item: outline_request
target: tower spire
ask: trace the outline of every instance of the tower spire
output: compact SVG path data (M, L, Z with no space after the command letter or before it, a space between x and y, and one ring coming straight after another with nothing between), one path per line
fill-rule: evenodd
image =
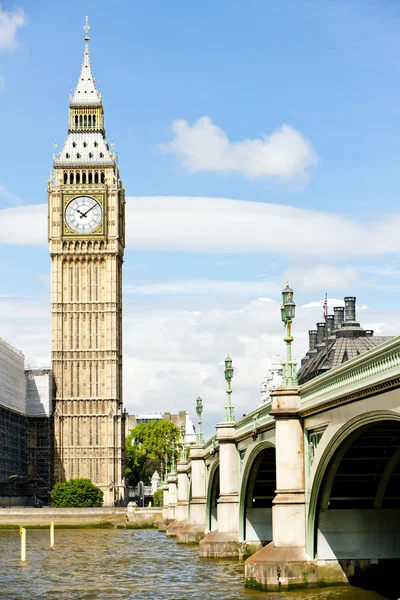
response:
M84 40L85 44L84 51L84 56L80 76L76 87L74 93L71 98L71 105L91 105L89 106L102 105L101 95L96 88L95 82L93 77L90 59L89 39L90 41L89 32L91 29L88 22L88 15L85 18L85 24L83 28L85 33Z

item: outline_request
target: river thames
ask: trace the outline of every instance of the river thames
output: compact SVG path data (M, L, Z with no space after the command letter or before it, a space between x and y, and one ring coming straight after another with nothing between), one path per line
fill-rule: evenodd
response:
M115 599L156 600L250 600L254 599L295 600L306 598L310 600L380 600L385 597L374 592L348 587L276 594L246 590L243 586L244 565L240 562L228 561L200 560L197 554L198 548L179 545L174 540L155 530L55 530L55 548L49 549L49 530L27 530L27 563L20 563L20 536L18 530L0 531L0 600L110 600Z

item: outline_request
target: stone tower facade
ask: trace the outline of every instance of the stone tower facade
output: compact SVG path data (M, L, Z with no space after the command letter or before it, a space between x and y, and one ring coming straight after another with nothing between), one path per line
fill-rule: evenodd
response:
M103 115L103 102L92 75L89 46L89 28L86 17L83 64L77 86L70 98L68 132L62 151L54 157L54 171L51 175L48 187L48 219L51 266L52 362L55 387L54 425L54 482L87 477L104 491L104 505L111 505L125 499L124 474L124 418L122 410L122 269L125 239L125 194L115 157L106 140Z

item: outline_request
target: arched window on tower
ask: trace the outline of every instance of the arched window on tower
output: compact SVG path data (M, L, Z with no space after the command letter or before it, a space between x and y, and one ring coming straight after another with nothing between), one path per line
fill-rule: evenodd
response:
M92 124L91 119L91 115L89 115L88 118L88 125L90 128Z
M70 172L69 181L70 184L73 184L74 179L73 172Z
M96 115L93 115L93 127L97 126L96 125Z
M104 184L105 182L105 175L103 171L101 173L101 183Z
M86 172L84 172L86 171L82 172L82 184L86 184Z
M80 184L80 172L77 172L76 175L76 184Z
M67 184L68 180L68 176L67 172L64 172L64 184Z
M81 114L79 117L79 124L81 128L83 124L83 118Z
M75 126L77 129L78 125L78 115L75 115Z
M84 115L84 127L87 127L87 115Z
M99 175L97 171L96 170L94 177L94 183L97 184L99 183Z
M93 180L92 182L93 179L92 176L92 172L90 171L89 170L88 177L88 184L92 184Z

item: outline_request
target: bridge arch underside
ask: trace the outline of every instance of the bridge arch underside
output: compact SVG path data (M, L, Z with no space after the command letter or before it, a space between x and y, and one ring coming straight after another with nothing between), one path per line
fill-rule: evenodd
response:
M275 495L276 483L275 448L269 445L258 453L252 464L248 477L245 493L243 522L244 526L243 537L246 542L250 543L257 542L263 545L269 543L272 539L272 502Z
M210 532L215 531L218 527L218 516L217 505L220 492L219 464L212 472L210 475L211 479L210 486L210 490L209 494L208 501L207 513L208 521L207 525Z
M343 566L353 564L353 575L357 576L357 569L382 564L389 558L392 565L394 559L400 559L400 421L388 419L364 425L355 430L339 445L331 459L325 473L320 490L315 521L314 541L315 553L318 560L339 560Z

